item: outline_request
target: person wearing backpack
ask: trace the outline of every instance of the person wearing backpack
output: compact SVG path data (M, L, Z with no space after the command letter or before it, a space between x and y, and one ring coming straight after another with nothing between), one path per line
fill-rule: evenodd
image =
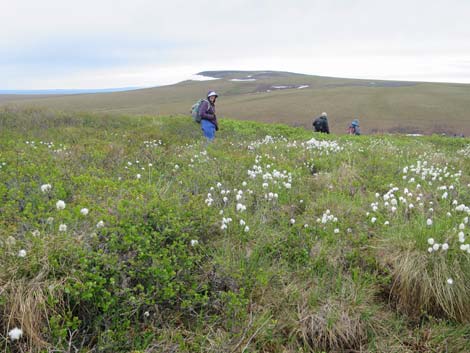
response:
M348 128L348 134L353 135L359 135L361 134L360 130L359 123L358 119L354 119L351 123L351 124Z
M200 118L201 128L205 137L206 137L209 142L213 141L215 137L215 131L218 131L218 123L215 110L215 102L218 96L215 91L209 91L207 95L207 100L203 100L199 106L198 114Z
M315 132L319 132L329 134L330 132L328 123L327 114L326 112L323 112L319 117L314 120L312 126L313 124L314 130Z

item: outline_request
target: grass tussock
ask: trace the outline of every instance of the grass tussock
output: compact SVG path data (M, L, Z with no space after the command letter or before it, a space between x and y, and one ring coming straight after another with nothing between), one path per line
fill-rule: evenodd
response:
M470 298L468 294L470 289L467 284L469 279L468 268L459 261L448 262L443 258L429 258L426 253L410 252L395 254L390 260L393 283L390 289L390 299L395 300L399 309L414 319L418 319L424 314L429 314L437 317L446 318L464 323L470 323Z

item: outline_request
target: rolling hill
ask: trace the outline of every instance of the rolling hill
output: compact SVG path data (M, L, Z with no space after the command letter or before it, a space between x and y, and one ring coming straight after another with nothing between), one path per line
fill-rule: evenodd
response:
M425 134L438 133L470 135L470 85L465 84L410 82L335 78L274 71L206 71L198 74L218 79L207 81L184 81L173 85L122 92L52 96L0 96L0 105L10 104L45 107L68 111L86 111L128 114L146 114L167 115L188 114L190 106L210 89L216 90L220 95L217 105L219 117L227 117L244 120L283 123L310 128L313 118L324 111L328 112L332 133L344 133L349 122L354 118L359 118L364 133L421 133Z

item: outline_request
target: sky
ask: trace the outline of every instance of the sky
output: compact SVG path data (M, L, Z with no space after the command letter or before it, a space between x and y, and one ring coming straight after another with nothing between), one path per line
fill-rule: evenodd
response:
M226 0L222 1L142 0L0 0L0 89L72 89L126 87L147 87L175 83L191 77L195 73L208 70L281 70L308 74L338 77L470 83L470 0L397 0L393 1L375 0Z

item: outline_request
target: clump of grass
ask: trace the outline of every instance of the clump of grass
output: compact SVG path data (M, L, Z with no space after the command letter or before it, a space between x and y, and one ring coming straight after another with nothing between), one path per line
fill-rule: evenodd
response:
M447 318L464 323L470 322L470 298L468 297L470 276L468 270L468 262L465 255L460 258L449 258L444 255L431 255L424 253L410 250L405 252L397 252L388 258L391 269L391 274L394 280L390 290L391 299L395 300L398 308L412 318L417 319L424 314L429 314L436 317Z

